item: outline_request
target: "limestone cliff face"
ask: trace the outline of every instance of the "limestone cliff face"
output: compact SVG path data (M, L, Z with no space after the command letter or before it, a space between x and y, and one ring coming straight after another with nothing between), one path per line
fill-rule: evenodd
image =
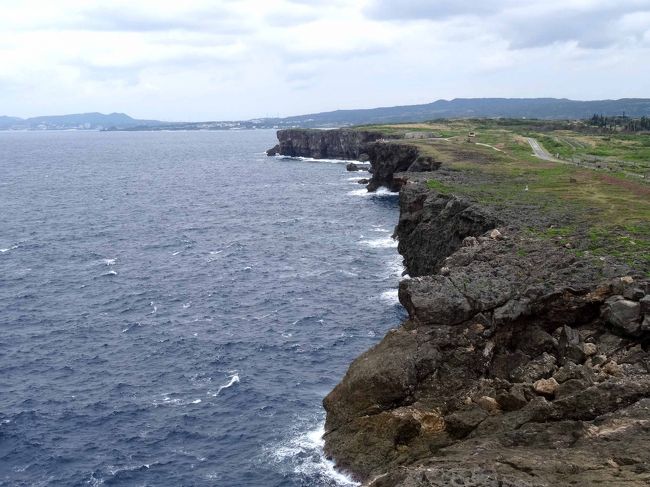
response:
M570 250L526 233L502 221L502 214L453 195L444 195L407 179L401 191L401 216L397 231L408 272L415 277L401 282L398 295L410 318L388 334L379 344L355 360L339 385L326 398L326 452L343 468L374 487L477 486L644 486L650 484L650 283L649 279L577 258Z
M369 191L375 191L382 186L394 191L400 190L401 182L393 177L397 172L424 172L437 170L441 164L429 156L422 155L416 146L390 140L377 131L364 131L348 129L326 130L289 129L277 131L279 144L267 151L268 156L281 155L291 157L307 157L319 159L370 160L372 176L367 187Z
M504 223L494 212L490 212L467 199L443 195L431 191L423 184L406 184L402 190L400 196L400 217L395 233L399 241L398 249L411 276L415 277L435 273L441 268L445 258L461 247L463 240L469 236L477 236Z
M319 159L343 159L358 160L366 151L366 145L379 139L383 136L377 132L363 131L347 129L328 130L288 129L277 131L279 143L275 150L278 154L291 157L309 157Z

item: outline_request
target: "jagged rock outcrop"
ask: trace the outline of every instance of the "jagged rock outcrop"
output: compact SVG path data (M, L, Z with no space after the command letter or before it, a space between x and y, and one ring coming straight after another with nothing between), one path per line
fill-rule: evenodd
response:
M348 163L346 166L346 170L350 172L363 171L368 171L371 167L367 164L352 163Z
M399 188L393 181L393 175L397 172L405 171L415 162L419 155L419 150L414 146L406 144L378 142L369 146L367 151L369 156L372 168L372 177L368 187L371 192L383 186L396 192Z
M549 216L535 213L535 207L490 207L466 198L430 189L426 183L432 171L455 188L473 176L441 168L437 161L407 142L380 139L380 134L343 129L335 131L280 130L279 143L269 154L323 158L370 160L372 178L366 183L371 191L383 186L400 192L400 219L395 231L408 273L413 277L401 282L398 296L410 317L373 348L355 360L339 385L323 400L327 413L325 450L340 466L371 487L490 486L498 487L605 486L650 486L650 280L608 261L580 259L571 249L522 230L532 225L540 227L566 215Z
M347 129L326 130L306 129L287 129L276 132L280 144L267 152L268 156L278 154L290 157L309 157L319 159L343 159L360 160L365 153L367 145L382 138L382 134L378 132Z
M459 248L466 237L480 234L503 223L496 213L474 203L468 199L445 195L430 191L424 184L408 184L402 190L400 196L400 217L395 233L399 240L399 251L411 276L415 277L436 272L440 269L445 258Z
M402 281L398 295L410 318L352 364L342 381L324 400L326 412L326 450L339 466L375 487L474 486L638 486L650 484L650 329L650 281L640 276L620 275L621 269L580 259L570 250L504 225L491 209L478 207L468 200L438 193L420 185L407 185L401 190L401 219L397 231L409 274L417 277Z
M430 156L422 154L416 146L393 141L387 136L375 131L366 131L351 129L323 130L306 129L287 129L276 132L280 143L267 151L268 156L308 157L319 159L329 158L370 162L369 170L373 174L367 187L369 191L375 191L380 187L385 187L396 192L401 186L401 180L394 180L393 175L398 172L424 172L435 171L440 167L440 163ZM369 169L366 165L350 163L347 170Z

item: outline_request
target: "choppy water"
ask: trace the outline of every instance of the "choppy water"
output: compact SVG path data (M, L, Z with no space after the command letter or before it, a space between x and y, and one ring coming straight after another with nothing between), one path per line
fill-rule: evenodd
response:
M0 485L238 486L328 486L348 483L322 458L320 432L324 418L320 402L342 376L351 360L380 339L403 316L394 292L402 268L390 235L398 215L395 195L367 196L340 164L266 158L262 151L276 143L273 131L140 133L0 133Z

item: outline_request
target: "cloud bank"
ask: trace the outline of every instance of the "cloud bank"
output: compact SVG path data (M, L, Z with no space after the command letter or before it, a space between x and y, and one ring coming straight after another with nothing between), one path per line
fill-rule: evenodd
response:
M477 2L458 0L329 0L235 0L135 1L61 0L57 2L26 0L20 2L0 0L3 14L0 18L0 114L24 116L82 111L124 111L139 117L178 120L232 119L295 114L334 109L428 102L438 98L493 96L555 96L582 99L650 96L644 82L650 71L650 0L484 0Z

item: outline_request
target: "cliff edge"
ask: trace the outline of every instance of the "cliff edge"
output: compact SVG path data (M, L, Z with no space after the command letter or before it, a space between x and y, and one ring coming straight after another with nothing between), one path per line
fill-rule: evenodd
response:
M443 195L413 183L402 188L402 213L398 230L401 250L410 254L406 269L419 277L403 280L398 293L410 318L352 364L342 381L323 401L327 413L326 450L342 468L374 486L479 486L648 485L650 478L650 355L647 350L650 333L650 281L617 266L593 266L576 257L570 250L528 235L500 220L498 215L455 196Z
M363 146L372 164L371 190L381 185L400 190L400 218L395 232L409 277L401 282L398 296L410 317L352 363L343 380L323 401L327 413L325 449L341 468L372 487L479 486L645 486L650 485L650 282L646 273L608 255L597 257L582 249L592 234L581 233L582 218L564 203L553 206L541 194L519 199L496 199L494 187L503 188L508 180L496 168L500 161L486 151L442 144L430 153L421 144L381 139ZM472 158L481 171L466 168ZM599 214L592 208L590 218Z

